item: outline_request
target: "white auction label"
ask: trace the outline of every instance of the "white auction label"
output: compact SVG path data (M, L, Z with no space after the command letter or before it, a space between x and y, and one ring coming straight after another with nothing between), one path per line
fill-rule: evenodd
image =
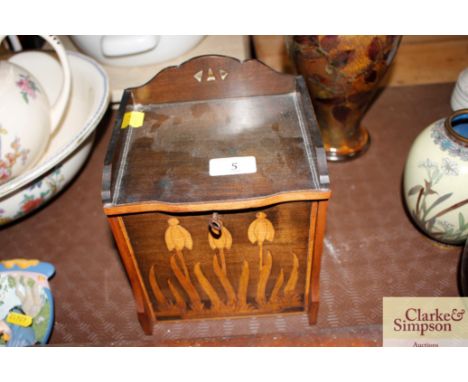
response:
M254 156L247 156L243 157L236 157L220 158L210 159L209 164L209 175L212 176L235 175L255 173L257 172L256 159Z

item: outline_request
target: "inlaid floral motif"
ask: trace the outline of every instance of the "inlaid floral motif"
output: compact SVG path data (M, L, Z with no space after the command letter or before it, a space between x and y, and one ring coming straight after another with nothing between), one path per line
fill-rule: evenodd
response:
M157 304L157 312L167 316L196 316L213 312L217 314L248 313L258 310L266 312L277 312L301 306L301 297L296 289L299 275L299 260L295 253L291 251L291 264L288 278L283 264L276 264L280 273L273 275L273 261L273 257L270 249L263 255L264 243L273 241L275 232L273 225L264 212L258 212L248 228L247 236L251 243L259 246L259 263L257 268L244 259L239 274L229 267L225 259L233 245L233 238L228 228L223 225L220 230L220 236L214 238L212 233L208 233L208 245L215 252L212 258L212 271L206 264L202 267L201 261L196 261L192 268L186 261L182 251L191 251L194 246L192 235L181 223L179 219L173 217L169 218L164 237L167 249L172 253L169 260L170 267L175 279L158 279L156 265L152 264L149 270L148 280ZM255 290L255 296L248 298L249 283L253 284L250 288ZM171 295L167 295L163 292L165 282ZM272 284L275 277L273 288L267 291L268 283ZM208 300L203 300L201 296L206 296Z
M457 157L464 161L468 161L468 147L464 147L450 139L445 130L444 123L444 119L436 122L432 128L431 133L431 138L433 139L434 143L438 145L443 151L448 153L451 157Z
M29 75L21 74L20 73L20 78L16 83L17 87L19 88L24 101L27 103L29 103L30 98L35 99L38 92L39 93L40 92L38 87L35 82L31 79Z
M456 177L460 175L460 170L456 161L446 157L442 159L440 164L428 159L420 163L417 167L425 169L427 176L424 180L424 185L420 184L413 186L408 192L408 197L415 196L417 200L415 208L410 211L415 221L420 227L434 237L446 242L458 242L468 233L468 219L466 219L462 212L458 212L458 226L457 226L441 218L448 213L459 209L468 203L468 199L457 201L452 204L448 204L453 195L452 191L441 196L437 190L439 182L445 177ZM447 206L436 213L435 209L437 206L442 207Z

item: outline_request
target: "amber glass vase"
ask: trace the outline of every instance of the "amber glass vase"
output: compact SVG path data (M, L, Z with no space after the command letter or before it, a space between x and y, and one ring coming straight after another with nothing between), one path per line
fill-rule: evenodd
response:
M360 124L362 119L377 91L381 80L387 71L397 51L401 36L348 36L293 36L288 39L288 47L298 73L305 77L307 84L317 116L327 154L327 158L334 161L350 159L364 152L370 143L368 131Z

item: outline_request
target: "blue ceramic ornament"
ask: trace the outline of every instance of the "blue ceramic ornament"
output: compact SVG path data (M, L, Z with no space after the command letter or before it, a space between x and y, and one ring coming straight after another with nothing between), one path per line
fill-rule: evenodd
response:
M50 264L36 260L15 259L0 262L0 346L29 346L47 343L51 333L54 320L54 309L53 300L49 285L48 280L55 272L55 268Z

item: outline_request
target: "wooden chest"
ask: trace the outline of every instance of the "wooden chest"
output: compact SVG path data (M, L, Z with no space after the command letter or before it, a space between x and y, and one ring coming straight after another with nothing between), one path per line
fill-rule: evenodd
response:
M330 194L325 156L312 106L302 77L278 73L255 60L243 62L220 56L202 56L186 62L178 67L167 68L142 87L125 90L106 159L103 180L104 210L107 216L136 299L139 319L144 331L149 334L157 320L225 317L307 311L311 324L316 321L319 298L319 273L327 205Z

